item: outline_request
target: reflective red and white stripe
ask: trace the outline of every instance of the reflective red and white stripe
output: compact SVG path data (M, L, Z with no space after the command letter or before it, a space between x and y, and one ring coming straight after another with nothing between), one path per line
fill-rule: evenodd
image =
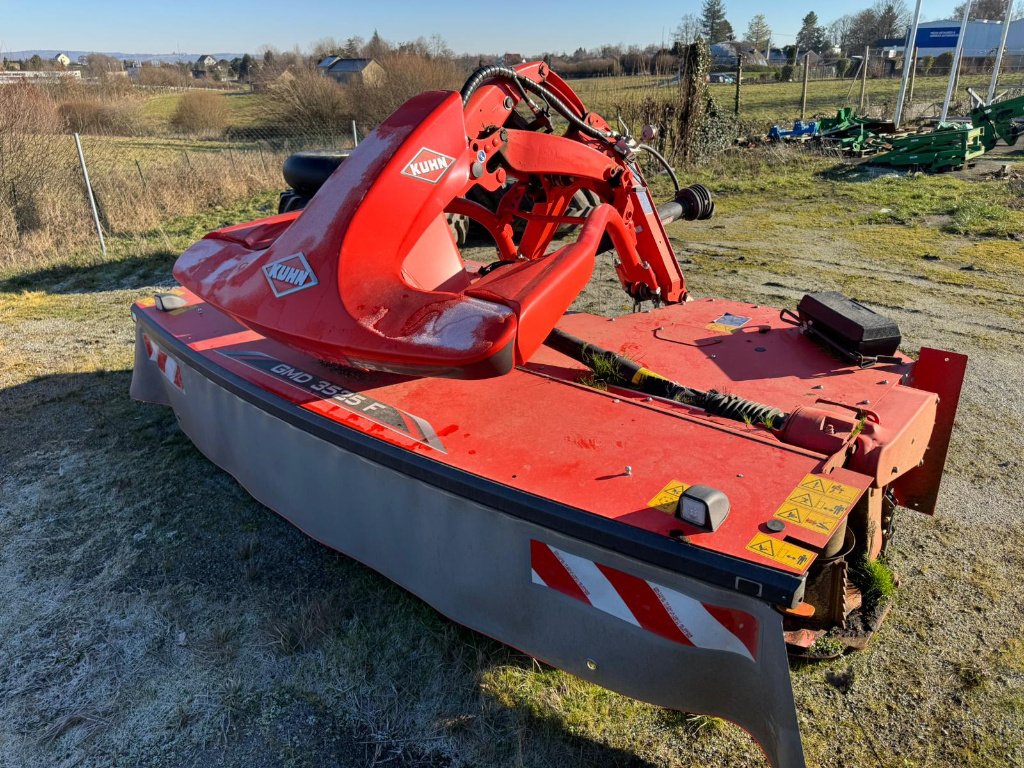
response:
M732 652L754 661L758 650L758 623L755 617L743 611L709 604L674 590L572 554L532 539L531 544L532 582L555 590L629 623L681 644L698 648Z
M155 362L158 368L167 379L170 382L178 389L184 393L182 376L180 367L175 359L170 356L145 334L143 334L143 339L149 359Z

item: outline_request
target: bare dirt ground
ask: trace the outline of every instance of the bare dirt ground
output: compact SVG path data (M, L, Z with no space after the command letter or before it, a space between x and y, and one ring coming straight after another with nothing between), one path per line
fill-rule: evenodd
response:
M192 448L168 410L128 399L133 332L127 306L169 281L170 257L153 257L69 273L46 270L0 279L0 743L0 766L671 766L764 766L751 740L731 724L659 710L595 688L448 622L383 578L312 542L257 503ZM793 670L795 695L811 766L1024 766L1024 640L1020 581L1024 568L1024 361L1019 342L1024 309L1024 242L925 233L911 244L891 222L842 226L825 214L806 220L806 203L785 196L731 205L727 194L713 221L670 228L694 294L734 297L792 307L806 290L841 289L898 319L908 352L927 344L966 353L972 357L937 518L902 511L889 559L901 580L889 618L868 651ZM630 309L605 258L577 306L615 314Z

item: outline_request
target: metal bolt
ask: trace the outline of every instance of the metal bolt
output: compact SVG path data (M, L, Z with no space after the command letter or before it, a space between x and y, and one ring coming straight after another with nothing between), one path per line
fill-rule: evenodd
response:
M744 476L744 474L743 473L739 473L735 476L738 478L743 478Z
M613 403L616 404L620 403L620 401L618 398L614 398L616 399L613 399Z
M899 470L898 466L893 466L892 471L893 474L897 474L899 471Z
M708 356L712 359L716 359L717 357L717 355L715 354L711 354Z
M767 522L766 526L770 531L775 532L780 532L785 529L785 525L783 521L776 519L772 519Z
M624 470L626 475L628 476L632 476L632 468L630 465L626 465Z
M596 661L592 659L586 659L586 665L589 670L594 671L598 670L598 665Z
M822 390L824 389L824 385L820 384L818 384L811 387L812 390Z
M880 381L879 384L883 385L887 385L891 382L887 379L884 379Z
M869 405L871 401L867 399L860 401L856 404L861 405Z
M645 398L644 397L644 402L652 402L653 398L649 396Z

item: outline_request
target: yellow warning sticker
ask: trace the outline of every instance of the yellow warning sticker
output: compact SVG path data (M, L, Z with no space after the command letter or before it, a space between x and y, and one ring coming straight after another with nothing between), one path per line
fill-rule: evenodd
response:
M861 493L861 489L808 473L775 512L774 517L818 533L831 534L839 525L844 515Z
M751 318L732 314L727 312L705 327L708 330L730 334L740 329L749 322Z
M746 546L747 550L773 561L802 571L809 567L816 556L816 553L785 541L764 534L758 533Z
M672 480L654 497L648 502L648 506L670 515L674 515L678 508L678 504L681 496L691 485L676 480Z

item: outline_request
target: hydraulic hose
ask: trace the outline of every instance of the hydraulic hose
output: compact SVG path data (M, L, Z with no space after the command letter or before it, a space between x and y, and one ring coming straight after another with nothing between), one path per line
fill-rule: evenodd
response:
M520 75L512 68L496 65L480 67L466 81L459 94L465 106L472 95L485 81L500 78L514 82L522 89L531 91L540 96L580 132L597 139L607 141L617 140L618 135L612 132L606 132L589 125L555 94L544 86Z
M680 192L680 184L677 176L673 168L665 157L651 146L641 143L636 146L636 149L642 150L650 154L657 159L669 175L674 185L676 192Z
M788 415L782 410L734 395L727 395L713 390L701 391L670 380L623 356L602 348L555 328L544 341L545 345L587 366L598 375L607 379L607 383L700 408L709 414L747 423L766 426L771 429L780 430L783 426Z

